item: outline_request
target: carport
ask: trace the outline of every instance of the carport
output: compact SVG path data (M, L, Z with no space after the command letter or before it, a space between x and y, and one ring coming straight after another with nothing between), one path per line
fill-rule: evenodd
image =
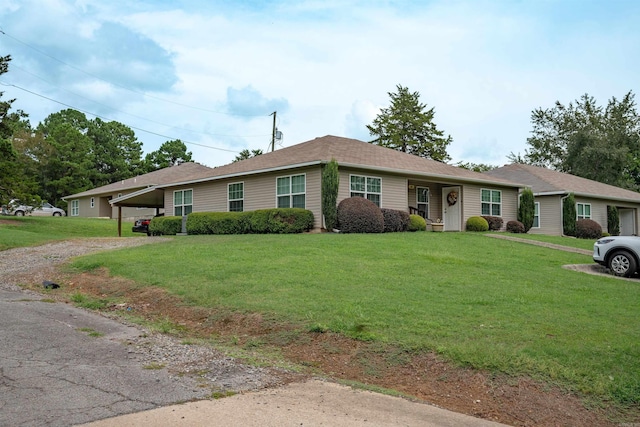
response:
M127 194L109 201L112 206L118 207L117 223L118 233L118 237L121 237L122 211L122 207L149 208L154 208L157 216L160 209L164 209L164 190L154 186L152 187L148 187L132 193Z

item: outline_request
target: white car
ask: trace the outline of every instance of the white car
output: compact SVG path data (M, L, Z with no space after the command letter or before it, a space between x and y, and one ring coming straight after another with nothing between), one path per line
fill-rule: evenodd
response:
M640 237L636 236L609 236L601 238L595 242L594 247L593 260L599 264L609 268L614 275L619 276L629 277L635 274L640 266Z
M62 209L58 208L54 206L49 203L44 203L40 206L35 208L31 206L23 205L13 199L7 206L6 209L7 213L11 215L20 216L30 215L37 216L66 216L66 212Z

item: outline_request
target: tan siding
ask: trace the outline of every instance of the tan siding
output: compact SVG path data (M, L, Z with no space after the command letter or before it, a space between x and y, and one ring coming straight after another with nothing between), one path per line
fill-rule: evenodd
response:
M539 217L540 227L530 229L529 233L534 234L562 235L561 197L558 195L555 196L536 197L534 201L540 204L539 210L540 218Z
M591 204L591 219L601 225L602 229L606 231L607 227L607 207L608 203L605 201L594 199L579 197L575 198L576 203Z
M484 189L501 191L501 217L503 220L503 229L505 229L507 221L517 220L518 198L518 190L515 188L504 188L493 186L463 185L461 191L463 218L463 230L466 226L466 222L469 217L482 215L481 200L481 190Z
M408 191L408 181L406 177L395 175L372 172L346 168L339 168L340 182L337 202L350 197L350 175L357 175L377 178L381 178L381 207L386 208L407 211L409 206Z

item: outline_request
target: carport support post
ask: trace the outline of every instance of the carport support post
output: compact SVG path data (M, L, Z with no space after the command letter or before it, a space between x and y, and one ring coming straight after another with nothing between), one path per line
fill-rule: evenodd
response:
M121 237L122 223L122 207L120 206L118 206L118 237Z

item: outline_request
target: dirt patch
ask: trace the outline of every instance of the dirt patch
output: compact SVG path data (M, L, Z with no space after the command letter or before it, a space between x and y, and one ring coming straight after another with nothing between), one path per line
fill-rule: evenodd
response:
M294 324L284 324L257 314L246 314L191 306L160 289L151 287L139 288L127 280L110 277L105 270L71 276L59 274L56 278L63 286L59 298L79 291L101 298L117 298L123 301L108 308L112 313L124 310L149 319L170 319L190 336L216 339L226 345L234 345L246 349L257 348L277 351L287 360L301 366L309 375L320 374L336 379L356 382L391 390L395 390L413 399L422 400L453 411L516 426L612 426L617 424L611 420L640 421L640 411L623 414L612 409L587 407L580 397L565 390L526 378L519 378L462 368L444 361L432 353L412 353L377 343L362 342L329 332L310 332Z
M24 224L23 223L19 221L15 220L5 219L0 219L0 225L20 226Z

